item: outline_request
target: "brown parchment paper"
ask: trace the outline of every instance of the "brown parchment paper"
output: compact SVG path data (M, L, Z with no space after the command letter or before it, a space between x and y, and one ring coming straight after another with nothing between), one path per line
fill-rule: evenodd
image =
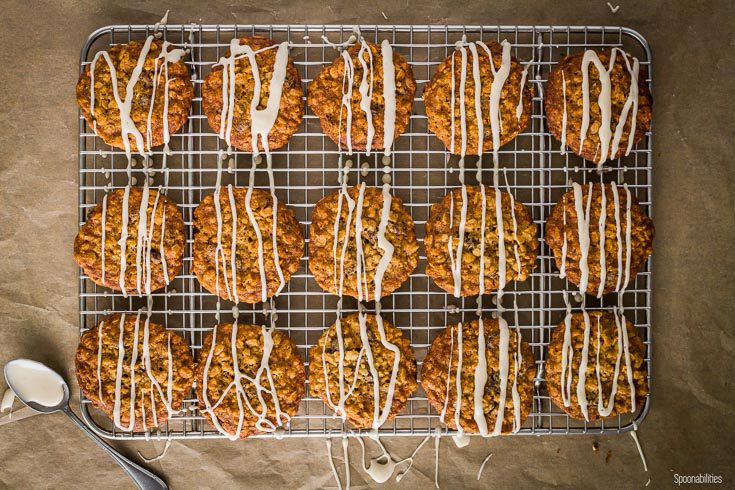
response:
M170 22L202 21L208 23L409 23L562 24L625 25L641 31L652 45L654 64L655 129L654 216L657 232L654 256L652 408L638 432L651 470L645 473L631 437L512 437L475 441L460 451L449 439L441 440L439 481L443 488L564 486L619 487L671 486L675 475L713 473L732 484L735 473L732 449L735 438L735 401L730 374L735 353L733 296L734 272L735 174L731 148L734 132L732 81L735 77L732 35L735 28L735 13L730 2L636 2L617 0L615 14L604 1L534 2L355 0L350 2L290 0L219 2L124 2L69 0L58 2L1 1L0 44L0 366L17 357L29 357L48 363L69 378L77 404L72 359L77 340L77 271L70 254L77 227L77 112L74 96L80 46L92 29L112 23L154 23L171 7ZM163 475L173 488L320 488L336 486L327 461L325 440L173 442L165 458L148 466ZM0 488L132 488L131 482L117 466L62 415L28 416L28 411L17 413L13 423L0 418ZM398 484L392 479L383 487L430 488L434 479L433 440L420 451L411 472ZM164 442L115 444L138 462L137 450L150 457L162 449ZM375 486L359 467L359 445L351 444L352 487ZM421 438L385 439L395 457L408 457ZM493 453L480 481L475 480L480 464L489 452ZM344 482L340 450L334 452Z

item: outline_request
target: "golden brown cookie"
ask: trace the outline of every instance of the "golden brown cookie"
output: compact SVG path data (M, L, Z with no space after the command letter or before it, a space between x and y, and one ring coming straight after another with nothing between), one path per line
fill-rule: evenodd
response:
M597 183L578 186L578 199L575 206L575 194L574 187L565 193L552 210L547 220L545 240L554 254L557 268L564 267L566 278L578 286L583 279L584 263L588 271L586 293L598 296L601 281L604 275L604 294L622 290L626 284L626 275L629 284L634 281L637 273L651 254L653 249L654 227L652 221L638 204L631 192L630 215L630 232L628 236L628 197L624 187L611 184L604 184L605 214L602 213L603 186ZM577 207L583 211L583 237L589 236L589 244L586 261L581 260L583 249L580 244ZM600 217L604 215L604 260L600 259ZM585 211L589 200L589 214ZM630 257L628 257L628 246L630 246ZM617 192L618 206L615 198Z
M429 127L444 144L446 148L456 154L461 154L462 143L461 106L462 51L457 49L441 63L431 80L425 87L423 96ZM511 56L509 73L500 93L499 105L500 129L500 146L509 142L525 129L530 119L532 108L533 89L528 79L522 84L523 68L516 58ZM466 57L464 94L464 110L466 122L466 155L478 155L478 116L475 107L475 96L476 90L473 73L473 54L468 46L464 46ZM490 108L491 87L495 76L492 71L490 57L478 41L476 48L480 75L481 101L481 109L483 125L483 150L487 152L493 149L493 139ZM492 54L492 61L496 70L501 70L503 46L495 41L490 41L486 45ZM454 77L454 105L452 108L452 77ZM522 110L519 117L517 111L520 102ZM452 136L454 136L454 146L452 146Z
M164 124L168 120L168 135L176 133L188 119L194 93L189 70L182 57L175 56L167 63L162 56L164 41L153 40L147 53L130 101L129 117L140 135L144 148L140 148L134 134L127 134L132 152L141 152L165 143ZM76 87L77 102L86 121L107 144L124 150L120 108L115 95L115 87L121 103L125 101L128 86L147 41L132 41L126 44L113 45L107 53L114 69L116 85L113 81L110 67L105 56L96 57L96 62L85 66ZM92 97L92 75L89 71L94 64L94 89ZM167 53L176 49L167 45ZM94 108L90 107L94 96Z
M257 325L237 324L218 324L213 331L205 337L196 367L196 386L200 409L219 431L236 438L275 431L278 427L287 425L290 418L296 414L305 391L305 368L296 346L285 332ZM265 347L270 349L268 358L264 359ZM235 356L233 356L233 336L235 340Z
M161 426L169 419L170 415L183 409L183 401L189 394L193 381L194 362L186 341L176 333L168 331L162 326L153 322L146 323L146 314L114 314L102 319L98 325L82 334L75 356L76 375L82 393L95 406L107 414L119 429L127 431L142 431ZM119 413L119 420L115 419L115 412ZM123 351L119 350L120 341L123 345Z
M302 98L304 94L301 83L301 79L292 59L289 56L277 117L268 134L269 149L274 150L285 145L293 134L297 131L303 117L304 109ZM247 55L237 55L234 63L235 83L234 112L232 112L231 135L231 142L234 147L247 152L253 152L251 124L252 120L250 111L256 81ZM257 36L239 38L239 44L250 46L255 54L260 83L260 97L257 109L262 111L266 108L271 92L271 85L277 53L276 43L270 39ZM202 108L213 131L222 134L223 92L223 64L216 64L205 79L202 88ZM264 150L261 138L258 137L258 149ZM225 54L226 58L230 56L229 48ZM229 84L226 93L229 94Z
M372 75L372 96L369 110L374 130L371 149L385 149L385 109L383 61L381 46L366 41L364 46L358 41L346 50L351 60L354 74L351 86L346 87L349 82L350 64L347 65L348 76L345 80L346 61L342 56L338 56L332 63L321 71L308 87L308 106L320 119L323 132L344 150L349 150L347 125L349 112L342 103L343 93L349 91L351 114L350 138L352 150L366 151L368 143L368 117L365 110L360 105L363 98L359 90L365 70L358 55L362 52L362 58L367 68L366 87L370 86L369 79ZM416 83L410 66L397 51L393 48L393 63L395 71L395 127L391 142L398 138L407 128L416 90ZM372 58L372 71L369 70Z
M562 130L564 126L564 113L566 107L566 147L586 160L597 162L620 157L626 154L631 133L633 110L632 99L617 147L614 152L611 136L609 150L605 156L601 150L600 129L603 123L602 114L598 100L602 89L600 73L594 63L589 63L589 125L583 145L580 143L583 115L583 77L582 64L585 53L581 52L564 58L550 73L545 93L545 106L546 118L549 130L557 140L562 140ZM613 137L630 94L632 76L633 58L626 54L630 70L621 51L617 49L615 59L610 76L610 131ZM636 81L638 93L633 144L640 142L650 128L652 113L652 97L646 82L645 68L641 67ZM597 51L597 56L606 69L610 69L610 52Z
M235 287L233 288L232 254L233 234L233 214L228 187L221 187L219 193L220 221L219 225L214 193L206 196L194 211L194 234L192 270L203 287L213 294L218 294L222 298L237 302L256 303L262 301L260 258L256 230L252 225L246 205L247 188L232 188L232 201L235 205L237 231L235 235ZM261 234L262 256L267 288L267 297L271 297L279 290L280 278L276 264L273 242L273 199L268 191L253 188L251 197L250 207ZM300 225L292 212L286 205L278 201L276 239L278 258L284 285L298 268L304 249L304 240ZM220 253L218 258L218 228L220 228Z
M185 245L184 224L181 212L176 204L156 189L148 188L129 187L111 190L102 201L88 213L87 220L78 233L74 245L74 259L92 281L116 291L122 291L120 283L121 269L124 268L124 284L127 294L146 294L148 285L151 292L166 286L181 270ZM126 189L128 193L127 202L127 224L126 231L123 219ZM141 215L141 207L146 189L148 193L147 206ZM124 256L120 243L124 230L126 234Z
M456 259L459 240L459 230L463 203L462 188L453 190L432 207L426 230L425 244L427 257L426 273L437 285L448 293L453 294L455 285L452 270L452 261ZM518 201L511 202L511 195L501 191L505 253L506 281L525 280L535 267L538 249L537 227L526 207ZM483 202L481 188L477 186L467 186L467 205L461 267L461 296L470 296L479 294L480 257L483 238L482 217ZM484 280L485 292L490 293L499 287L499 253L495 189L486 185L485 191L484 264ZM448 253L451 238L452 256Z
M592 421L635 411L643 405L643 401L649 392L645 359L645 345L631 322L606 311L588 311L589 340L587 344L587 362L583 381L588 413L585 418L577 393L584 345L586 319L581 311L568 315L570 337L568 347L571 357L564 358L564 341L567 329L566 318L553 330L548 348L548 359L546 363L546 372L548 392L553 401L568 414L577 419ZM636 407L634 411L630 380L632 381ZM625 336L627 332L628 356L625 352L626 347ZM609 409L609 413L600 413L599 406L600 402L604 412ZM571 366L571 370L562 371L565 366ZM564 402L565 394L569 402L568 407ZM613 398L613 383L617 380ZM566 385L562 388L562 380L566 380Z
M309 254L309 268L316 281L324 290L333 294L340 295L340 277L342 276L342 294L358 298L357 284L357 244L355 239L360 189L364 189L361 216L362 230L361 239L364 261L362 271L362 298L366 301L374 299L374 284L376 268L384 253L377 240L383 203L382 189L361 184L348 189L349 198L355 202L354 209L350 214L348 201L339 191L323 198L314 207L310 231ZM382 296L387 296L397 289L407 279L418 263L418 245L415 234L413 221L400 198L393 196L385 237L394 247L393 255L382 281ZM334 250L334 228L339 209L339 227L336 256ZM348 246L342 254L346 236ZM349 230L345 233L348 219L350 223Z
M319 397L340 416L344 416L354 427L361 429L374 428L375 416L374 379L366 346L370 349L379 387L379 408L378 423L392 420L403 408L417 385L416 376L416 362L408 338L397 328L384 319L382 321L385 339L391 346L387 347L383 344L377 317L371 314L352 314L342 319L339 325L335 324L325 331L310 351L309 360L310 365L309 378L310 394ZM395 352L396 347L400 353L395 379L392 401L388 407L387 398L394 372ZM342 395L340 389L340 350L343 356L342 367ZM367 345L361 340L361 328L368 340ZM342 350L338 338L338 328L340 328L342 339Z
M468 323L450 325L434 339L425 358L421 373L421 382L430 403L443 418L443 422L452 429L458 430L455 415L457 410L458 390L456 385L459 372L461 399L459 410L459 420L462 430L467 433L478 433L480 430L474 417L474 399L475 371L478 361L479 320ZM506 385L502 427L502 433L513 432L515 424L522 426L532 408L534 380L536 369L534 356L529 344L511 327L508 333L508 373ZM502 379L500 361L500 330L498 320L483 318L487 375L482 400L482 408L488 431L492 435L495 426L501 401ZM459 366L460 344L462 361ZM515 394L520 403L516 407ZM461 345L459 340L461 327Z

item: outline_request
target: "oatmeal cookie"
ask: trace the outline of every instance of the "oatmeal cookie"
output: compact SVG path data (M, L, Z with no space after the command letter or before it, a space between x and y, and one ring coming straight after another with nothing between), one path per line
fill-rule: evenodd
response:
M479 320L474 320L469 323L450 325L435 338L430 347L422 367L421 382L431 404L438 413L443 414L443 422L451 429L458 430L455 414L457 410L458 392L456 384L459 367L461 399L459 406L459 420L462 430L467 433L476 433L480 431L474 417L474 397L475 371L478 361ZM509 332L508 355L508 375L501 433L508 433L521 426L531 411L533 399L533 382L536 370L534 355L528 344L512 327ZM489 433L493 432L498 416L498 410L501 399L501 370L499 358L500 344L500 330L498 320L482 318L486 343L487 377L482 399L483 411ZM462 364L459 366L459 331L461 327ZM518 394L519 406L515 407L514 392Z
M374 283L375 273L383 252L377 241L383 203L382 189L361 184L348 189L348 195L355 204L353 213L349 211L348 201L339 191L320 200L313 209L309 250L309 268L316 281L324 290L333 294L340 295L340 276L342 280L342 294L368 301L374 299ZM382 296L387 296L397 289L407 279L418 263L418 243L415 236L413 220L399 198L393 195L385 237L394 247L393 255L382 281ZM361 239L364 260L362 268L361 295L357 289L357 246L356 242L357 204L361 190L363 202L361 217L362 228ZM334 224L339 218L339 226L336 257L334 250ZM348 247L343 249L346 238ZM349 230L345 230L349 219Z
M189 70L182 57L170 56L168 62L164 62L164 49L170 53L173 48L159 40L153 40L144 58L141 71L131 96L127 92L127 86L133 76L140 57L146 45L146 41L133 41L111 47L107 53L109 60L104 56L95 57L96 61L85 66L76 87L77 102L86 121L107 144L124 150L120 105L117 100L125 101L126 97L131 97L128 115L139 134L127 134L131 152L147 151L166 142L165 130L167 125L168 135L173 134L183 127L188 118L194 94L194 90ZM139 140L144 148L139 147Z
M215 204L215 194L207 195L194 211L194 234L192 270L203 287L212 293L236 302L256 303L263 301L259 251L256 230L252 225L246 205L247 188L231 188L236 218L234 288L233 283L232 256L233 234L233 213L228 187L221 187L219 191L220 225ZM271 297L279 291L280 279L273 244L273 200L269 191L253 188L251 196L250 207L261 234L263 265L267 287L266 296ZM293 213L286 205L279 201L277 212L276 241L278 258L284 285L298 268L304 251L304 240L300 225ZM220 249L218 258L218 228Z
M231 133L231 145L243 151L253 152L251 106L256 82L248 55L237 55L234 62L235 82L234 112L227 111L232 114ZM293 134L297 131L304 113L303 94L300 75L292 59L289 56L277 115L267 137L270 151L285 145ZM270 39L257 36L239 38L239 44L249 46L254 51L260 83L259 103L256 110L262 111L266 108L271 94L271 86L277 52L276 43ZM213 131L222 136L225 132L221 125L224 107L223 90L224 75L222 64L216 64L205 79L202 88L202 108ZM263 143L258 136L258 148L263 151ZM227 50L225 58L230 56L231 50ZM230 94L229 85L225 92Z
M88 212L87 219L76 237L74 245L74 259L93 283L121 292L121 269L124 268L123 283L127 294L146 294L166 286L182 269L185 241L183 216L178 206L164 194L153 188L126 187L110 191L97 206ZM124 254L120 242L125 230L126 236ZM124 211L127 215L126 230L123 220ZM142 206L147 191L147 207ZM123 210L127 199L127 211Z
M146 314L114 314L102 319L97 326L83 333L76 351L75 363L77 380L84 396L110 417L118 428L125 431L142 431L161 426L169 419L170 415L183 409L183 401L189 394L193 380L194 363L186 341L179 335L154 322L146 322ZM119 420L115 420L115 407L119 403ZM123 351L119 352L119 345L122 341Z
M386 145L385 130L385 108L383 61L381 46L367 42L358 42L349 47L345 52L350 56L352 71L343 56L339 56L328 66L321 71L308 87L308 106L320 119L323 132L344 150L354 150L359 151L384 149ZM393 63L395 71L395 127L391 142L398 138L407 128L412 108L416 85L411 67L397 51L393 48ZM367 112L360 106L363 99L360 90L364 73L366 78L367 94L372 94L369 107L369 112L374 130L370 147L368 148L368 132L369 126ZM349 71L354 73L349 88L350 112L346 109L342 102L346 87L350 80ZM348 114L352 115L348 142ZM367 68L367 74L360 59L360 54ZM372 78L372 91L369 83ZM349 72L345 78L345 69Z
M568 315L570 338L571 359L564 360L564 341L567 319L563 320L552 332L548 350L546 369L548 392L553 401L568 414L577 419L592 421L634 411L643 405L643 400L649 392L645 359L645 345L631 322L606 311L588 311L589 321L589 339L584 384L588 413L586 418L579 402L577 391L580 376L579 372L585 340L585 318L583 312L576 312ZM625 352L624 327L627 333L629 364ZM563 390L567 389L569 406L565 406ZM571 379L568 371L563 371L564 366L571 366ZM635 395L635 410L633 404L632 391ZM602 415L600 411L600 403L604 404ZM562 388L562 380L566 380L566 387ZM611 411L604 414L606 408Z
M291 417L297 414L305 389L305 367L295 344L284 332L256 324L218 324L213 331L205 337L196 368L197 397L202 411L218 430L232 437L243 437L275 431L279 426L286 426ZM267 362L268 369L263 368L266 342L271 350ZM233 336L235 340L236 357L233 358ZM253 382L258 379L260 388Z
M653 249L654 227L652 221L645 213L631 193L630 200L630 234L628 234L627 216L628 196L623 185L594 183L581 186L577 184L564 194L552 210L547 220L545 241L554 254L557 267L564 270L567 280L579 286L584 277L584 263L588 272L586 294L599 296L620 290L634 281L637 273L651 254ZM584 211L583 237L589 236L589 243L586 262L582 260L582 249L580 243L577 207ZM604 254L600 254L600 221L604 221ZM605 200L605 214L601 213L603 196ZM579 197L575 206L575 186ZM614 205L617 193L618 206ZM604 284L600 293L600 282ZM588 202L590 211L587 217ZM631 249L628 257L628 245Z
M426 227L425 245L427 257L426 273L437 285L452 295L455 287L451 264L456 258L459 241L459 227L463 201L462 188L453 190L432 207ZM511 194L501 192L506 265L506 281L525 280L535 267L539 247L536 227L526 206L515 200L511 204ZM482 238L482 194L480 186L466 186L468 201L461 260L461 281L460 296L470 296L479 294L480 259ZM499 287L499 253L495 190L491 187L485 186L484 269L484 286L487 293L494 291ZM452 256L449 250L451 242Z
M340 348L337 323L324 331L317 343L311 348L309 358L310 365L309 378L310 394L320 397L331 409L340 411L336 415L343 416L355 427L361 429L374 428L374 381L365 346L361 339L361 322L363 322L379 384L379 421L384 418L383 423L392 420L403 408L417 385L416 376L416 362L408 339L401 330L383 319L383 327L386 341L394 346L389 349L382 342L376 315L356 313L343 318L339 325L341 333L343 358L342 369L344 396L340 407ZM386 402L395 361L395 347L401 352L395 379L393 399L386 414Z
M458 49L442 62L425 88L423 96L429 127L452 153L461 154L462 143L461 108L460 93L465 90L464 109L466 124L466 155L478 155L478 116L475 107L475 96L476 90L473 74L473 54L468 46L463 46L466 54L465 82L464 89L461 85L462 65L462 52ZM531 118L533 89L527 76L522 84L523 68L516 58L511 56L509 73L501 90L499 103L500 133L500 146L509 142L525 129ZM487 51L477 42L476 46L480 76L481 108L483 127L483 152L493 151L493 140L490 109L491 86L495 78ZM492 61L497 72L502 66L502 45L493 40L486 45L492 54ZM452 78L454 78L454 105L452 108ZM521 111L519 116L518 111L519 106Z
M563 141L562 132L566 118L565 145L572 151L585 159L601 164L606 160L618 158L626 154L632 132L633 145L640 142L650 128L652 113L652 97L646 82L645 67L639 70L638 79L633 82L637 85L637 110L634 114L633 104L628 110L617 147L613 143L616 130L631 92L631 71L628 66L633 67L634 58L616 49L615 61L609 74L610 82L610 144L607 154L603 154L600 135L600 130L603 124L602 114L598 99L602 89L599 72L594 63L589 63L589 125L583 144L580 142L584 103L583 98L583 76L582 65L585 52L578 53L565 58L553 68L549 76L545 94L545 111L549 130L557 140ZM610 52L598 51L597 56L606 69L610 71ZM635 129L632 130L632 120L635 120Z

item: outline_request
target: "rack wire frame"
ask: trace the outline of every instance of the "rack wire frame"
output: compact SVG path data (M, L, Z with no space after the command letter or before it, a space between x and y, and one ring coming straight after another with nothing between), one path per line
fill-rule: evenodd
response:
M559 144L546 129L542 92L550 69L565 56L587 49L621 48L637 57L651 87L651 49L643 36L630 28L595 26L515 26L359 25L359 32L374 43L387 38L413 69L418 88L408 129L395 143L392 175L393 193L401 198L413 217L421 244L430 206L459 184L455 158L429 130L421 95L438 64L449 55L464 35L469 40L507 39L517 60L530 64L529 77L534 89L531 122L523 133L500 149L500 163L515 198L527 206L539 228L540 253L536 270L525 282L511 282L506 289L507 302L517 302L519 326L534 353L536 368L533 409L518 435L623 433L637 427L649 412L650 394L635 413L589 423L569 418L547 395L544 374L547 347L551 331L566 315L562 292L577 289L558 277L553 255L543 242L545 218L571 182L608 181L626 182L648 214L652 214L652 132L626 156L606 163L603 175L572 153L560 154ZM339 55L333 45L345 42L357 27L341 25L160 25L159 34L175 46L189 49L186 61L191 70L196 93L187 126L171 138L172 154L168 156L169 196L178 203L184 214L187 242L183 270L165 289L153 293L153 320L186 337L196 360L204 336L214 327L217 308L215 297L201 288L191 270L192 224L194 209L205 195L214 192L217 155L226 146L210 128L201 107L201 85L211 66L223 56L233 36L258 35L292 43L291 55L301 75L305 91L317 73ZM320 198L337 190L337 146L321 132L318 118L306 109L301 129L273 157L277 196L294 211L307 237L302 265L275 301L279 314L277 326L292 336L308 368L308 351L324 330L335 322L337 298L322 291L308 272L308 242L311 208ZM425 253L422 245L418 269L402 287L383 301L383 316L409 336L420 369L431 341L447 324L475 318L475 298L458 299L444 293L425 276ZM79 227L84 223L86 213L100 202L106 190L127 185L125 153L102 143L79 113ZM193 389L182 410L155 432L121 432L82 395L81 410L86 423L100 436L117 439L167 438L190 439L223 438L202 416ZM127 297L96 285L79 270L80 335L112 312L134 313L146 305L143 296ZM644 340L649 387L651 381L651 259L623 296L626 313ZM306 394L284 435L319 437L343 433L343 424L321 400L310 394L307 379ZM402 413L379 429L379 435L429 435L437 427L449 434L419 386ZM97 51L154 34L154 25L110 25L94 31L85 42L80 55L80 72ZM354 155L355 169L349 178L378 186L382 173L380 156ZM233 151L234 171L223 173L223 184L247 185L250 154ZM261 306L240 304L240 322L262 323ZM618 302L618 295L607 295L600 300L587 296L587 307L611 310ZM161 169L162 148L153 150L153 168ZM357 311L356 301L345 299L344 314ZM229 321L230 302L223 302L222 321ZM256 186L268 186L263 170L256 177ZM163 184L162 171L154 175L152 186ZM140 166L132 168L140 183L145 177ZM365 176L359 170L363 162L369 163ZM468 172L469 184L475 172Z

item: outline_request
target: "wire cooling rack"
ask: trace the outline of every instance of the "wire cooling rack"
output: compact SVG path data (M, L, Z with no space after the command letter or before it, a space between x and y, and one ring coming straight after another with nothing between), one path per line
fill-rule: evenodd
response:
M412 67L418 87L408 130L394 143L393 193L402 199L414 219L421 243L430 206L459 185L456 160L429 131L421 95L438 64L450 54L458 40L507 40L513 44L512 54L524 64L532 60L529 76L534 92L531 124L522 134L500 149L500 163L516 199L528 206L539 228L541 245L537 268L525 282L511 282L506 289L506 306L517 300L521 333L531 346L537 363L533 409L519 434L593 434L629 431L647 415L650 397L645 399L637 413L589 423L572 420L551 402L546 391L544 369L550 332L566 315L561 291L577 289L559 278L552 254L543 243L545 218L571 182L599 181L595 168L571 153L560 155L558 142L547 132L543 107L543 91L549 70L566 55L589 49L620 47L638 57L651 85L651 49L639 33L623 27L361 25L358 29L367 40L379 42L387 38ZM355 27L332 25L191 25L160 26L160 36L177 46L190 49L186 59L194 78L195 96L188 125L171 139L169 196L181 206L187 231L187 244L183 272L165 289L154 294L153 320L186 337L196 360L201 349L203 336L215 326L216 298L201 288L191 271L192 213L204 196L214 191L217 154L225 145L210 128L201 109L201 81L227 49L233 36L258 35L292 43L291 53L306 89L317 73L339 55L321 36L336 44L348 40ZM277 196L293 209L308 238L311 209L318 200L338 189L337 146L321 132L318 118L307 110L300 130L273 156ZM426 277L423 245L418 269L402 287L383 301L383 316L409 335L420 368L431 341L447 324L474 318L475 298L457 299L444 293ZM308 253L276 301L279 328L289 333L306 362L309 348L335 320L337 298L323 292L308 272ZM105 189L123 187L127 182L125 153L105 145L79 115L79 224L103 196ZM155 433L121 432L82 396L81 409L86 422L101 436L120 439L156 437L187 438L223 438L201 415L193 390L183 410ZM604 181L626 182L650 216L652 209L652 164L651 133L626 157L605 163ZM79 270L80 332L93 327L102 317L113 312L133 313L145 305L144 297L125 297L94 284ZM651 381L651 260L623 296L627 317L634 322L645 343L649 385ZM380 435L427 435L442 424L419 386L400 415L380 429ZM323 436L341 431L341 424L321 400L311 395L308 391L284 436ZM90 35L81 51L80 71L97 51L154 33L153 25L120 25L103 27ZM376 185L382 173L380 157L357 154L351 180ZM233 172L223 172L223 184L247 185L250 154L233 152ZM240 322L264 322L260 306L240 305ZM600 300L587 296L587 307L610 309L619 301L615 294ZM230 303L222 302L222 321L230 321ZM154 168L160 168L163 156L160 148L153 153ZM344 314L356 311L355 300L345 299ZM266 172L258 172L256 186L267 187ZM133 173L141 184L144 177L139 159ZM359 168L366 161L370 168L362 177ZM164 183L159 171L151 185ZM468 183L472 183L474 172L468 172ZM492 182L486 170L485 182Z

